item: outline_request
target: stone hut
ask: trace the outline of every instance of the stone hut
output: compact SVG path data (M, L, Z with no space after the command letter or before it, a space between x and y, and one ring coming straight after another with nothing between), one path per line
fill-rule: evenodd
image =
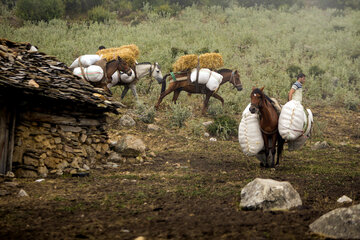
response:
M107 134L105 126L107 112L116 112L120 104L110 101L110 96L100 89L95 88L80 78L72 74L66 65L55 58L38 51L28 43L19 43L10 41L6 39L0 39L0 174L5 174L10 171L14 172L17 177L45 177L50 174L76 173L85 172L97 163L106 161L109 148Z

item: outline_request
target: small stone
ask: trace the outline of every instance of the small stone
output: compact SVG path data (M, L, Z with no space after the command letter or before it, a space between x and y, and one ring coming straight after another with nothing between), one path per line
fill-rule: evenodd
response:
M210 137L210 134L206 132L204 134L205 137Z
M345 195L344 195L338 199L337 202L340 203L351 203L352 201L353 200Z
M208 121L206 122L201 123L204 124L202 125L206 127L212 124L214 122L212 121Z
M211 141L215 141L213 142L217 141L217 139L212 137L213 138L208 139Z
M18 194L19 197L29 197L29 195L27 194L25 190L21 189Z

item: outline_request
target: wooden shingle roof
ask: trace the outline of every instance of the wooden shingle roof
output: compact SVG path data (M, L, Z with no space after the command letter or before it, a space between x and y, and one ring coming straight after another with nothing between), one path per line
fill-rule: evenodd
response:
M65 100L88 105L92 108L106 112L117 112L116 109L122 105L111 100L110 96L101 89L95 88L89 83L79 77L75 76L69 68L63 63L59 61L54 57L38 51L31 51L31 44L24 42L15 42L5 39L0 39L0 93L15 90L27 95L35 95L60 101Z

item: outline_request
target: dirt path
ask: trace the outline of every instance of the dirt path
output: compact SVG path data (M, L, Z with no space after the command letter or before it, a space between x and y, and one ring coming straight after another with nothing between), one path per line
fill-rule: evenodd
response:
M121 163L118 168L110 168L102 170L92 170L89 177L77 178L66 176L55 178L49 178L39 184L32 179L15 179L16 186L1 184L0 190L5 190L12 194L0 196L0 239L132 239L143 236L149 239L320 239L309 232L308 225L323 214L335 208L343 206L335 202L340 196L346 195L354 200L353 204L360 203L360 169L359 165L360 151L360 113L350 112L326 107L320 114L313 111L318 124L314 139L301 150L294 152L285 151L284 158L276 170L262 169L255 158L247 157L241 153L237 140L211 142L206 138L194 139L185 132L173 129L156 132L144 132L144 126L137 126L137 130L142 130L142 136L150 150L155 152L157 156L142 163ZM304 206L290 211L280 212L244 211L239 208L241 188L257 177L289 181L299 193ZM319 136L330 144L329 148L313 151L311 147ZM31 197L20 198L15 195L22 187Z

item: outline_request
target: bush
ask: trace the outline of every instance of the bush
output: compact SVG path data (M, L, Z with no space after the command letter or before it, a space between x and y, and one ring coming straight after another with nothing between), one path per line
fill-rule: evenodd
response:
M153 123L154 121L155 115L155 111L154 107L148 107L144 104L140 102L138 102L136 106L136 112L139 116L139 118L142 122L147 123Z
M216 117L214 121L214 122L207 127L207 130L211 135L219 137L224 140L229 139L231 135L232 136L236 136L237 134L237 122L233 119L226 115L222 115L224 116Z
M62 17L65 11L65 7L62 0L18 0L16 4L16 15L24 20L37 21L48 21L52 19Z
M172 104L171 107L172 112L170 117L171 125L175 126L180 128L183 127L185 122L192 114L191 108L186 106L181 106L181 104Z
M101 23L99 22L105 23L103 22L109 21L110 18L112 18L111 13L103 7L101 6L97 6L88 11L88 18L90 21L97 22Z

